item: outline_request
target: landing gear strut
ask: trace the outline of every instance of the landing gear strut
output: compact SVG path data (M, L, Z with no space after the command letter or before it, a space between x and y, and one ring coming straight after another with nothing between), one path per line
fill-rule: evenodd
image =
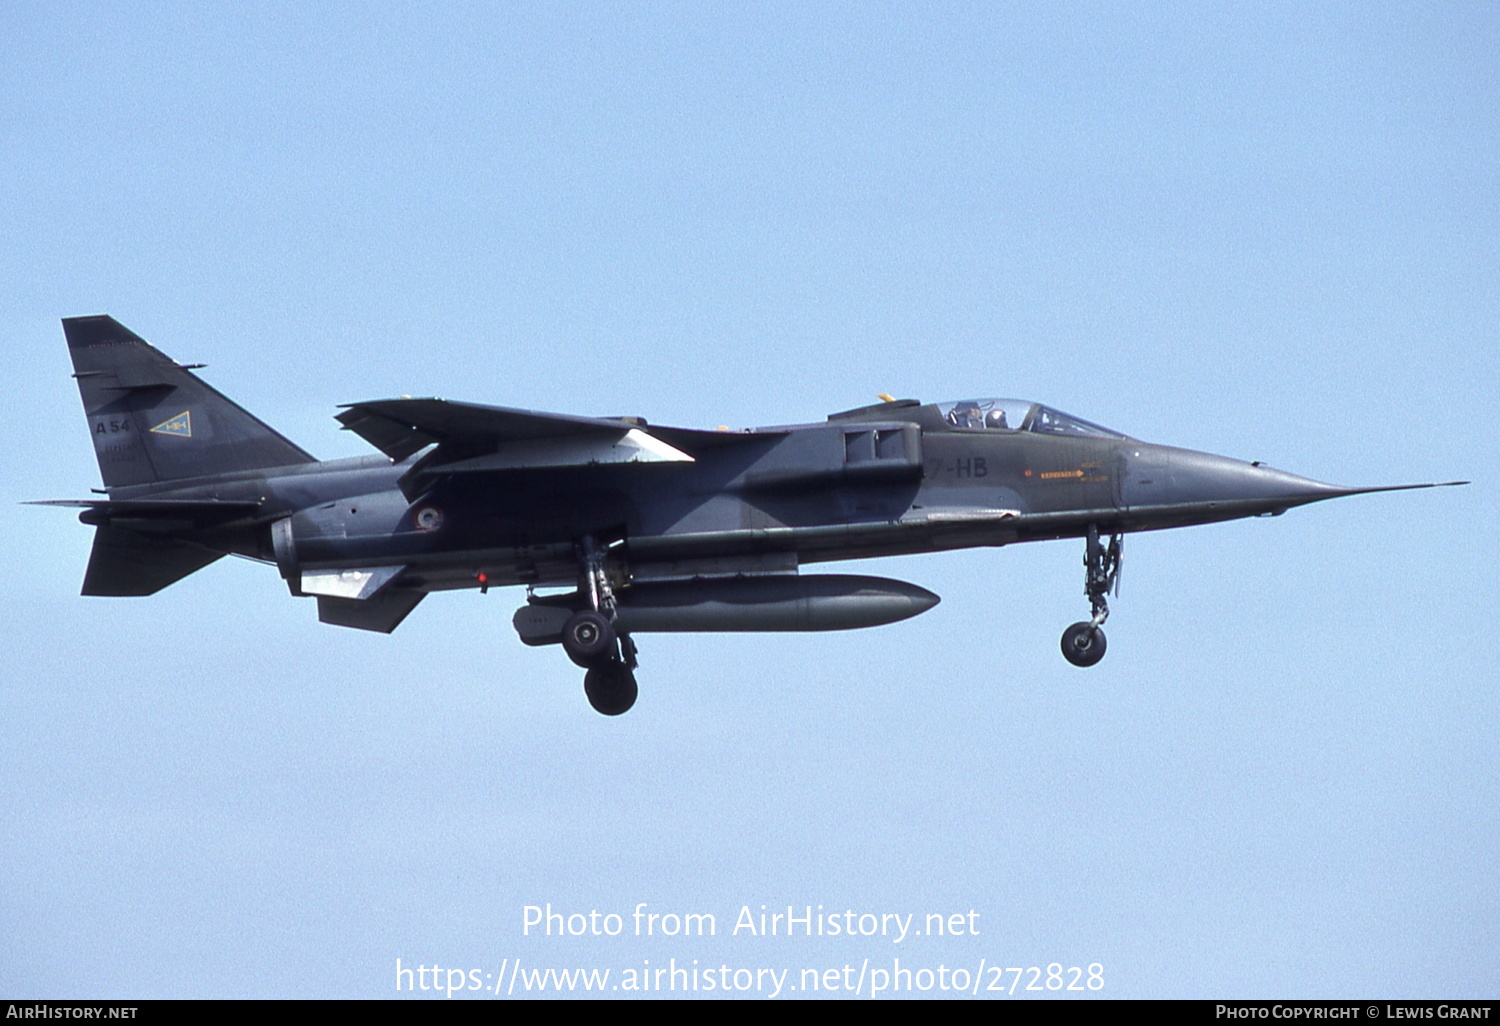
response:
M616 603L606 565L606 552L592 536L586 536L578 546L581 567L579 591L590 607L571 616L562 630L562 646L572 661L586 670L584 689L591 706L601 714L615 716L628 711L636 701L638 690L633 671L637 665L636 646L631 638L615 630Z
M1101 544L1097 525L1091 524L1087 536L1085 560L1086 574L1085 590L1091 604L1092 620L1072 624L1062 635L1061 650L1066 659L1075 666L1084 667L1093 666L1103 658L1106 648L1106 638L1101 628L1109 614L1107 594L1117 592L1122 553L1122 534L1112 534L1107 546Z

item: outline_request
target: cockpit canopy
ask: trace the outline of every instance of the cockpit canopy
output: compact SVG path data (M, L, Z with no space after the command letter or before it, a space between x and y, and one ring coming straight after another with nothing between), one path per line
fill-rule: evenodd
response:
M1040 404L1024 400L996 398L981 398L936 404L936 409L946 422L957 428L1030 432L1081 437L1123 439L1125 435Z

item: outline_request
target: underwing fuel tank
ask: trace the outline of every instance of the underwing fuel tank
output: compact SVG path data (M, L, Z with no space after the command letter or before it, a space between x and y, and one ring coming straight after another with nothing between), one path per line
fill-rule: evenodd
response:
M863 628L900 621L927 611L939 602L939 596L919 586L897 580L853 575L767 575L642 582L618 591L615 626L621 633L668 632L822 631ZM514 624L522 641L532 646L559 643L563 626L577 609L577 595L535 599L515 613Z

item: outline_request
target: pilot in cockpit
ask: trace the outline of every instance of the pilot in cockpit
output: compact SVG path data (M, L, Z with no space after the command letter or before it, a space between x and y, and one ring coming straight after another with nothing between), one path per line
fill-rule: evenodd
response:
M980 428L984 427L983 413L977 403L971 402L961 402L954 405L946 419L955 426L969 428Z

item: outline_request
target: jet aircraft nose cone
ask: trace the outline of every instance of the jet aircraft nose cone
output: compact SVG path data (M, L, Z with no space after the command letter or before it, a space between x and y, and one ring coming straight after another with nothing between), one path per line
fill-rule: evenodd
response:
M1260 464L1192 450L1142 444L1125 449L1120 482L1121 503L1132 513L1131 519L1147 529L1265 514L1278 514L1293 507L1332 498L1370 493L1463 485L1465 481L1366 487L1346 487L1321 482Z
M1246 512L1279 512L1293 506L1364 491L1328 484L1259 464L1203 452L1159 446L1142 446L1127 456L1121 487L1121 498L1127 507L1202 505L1232 505Z

